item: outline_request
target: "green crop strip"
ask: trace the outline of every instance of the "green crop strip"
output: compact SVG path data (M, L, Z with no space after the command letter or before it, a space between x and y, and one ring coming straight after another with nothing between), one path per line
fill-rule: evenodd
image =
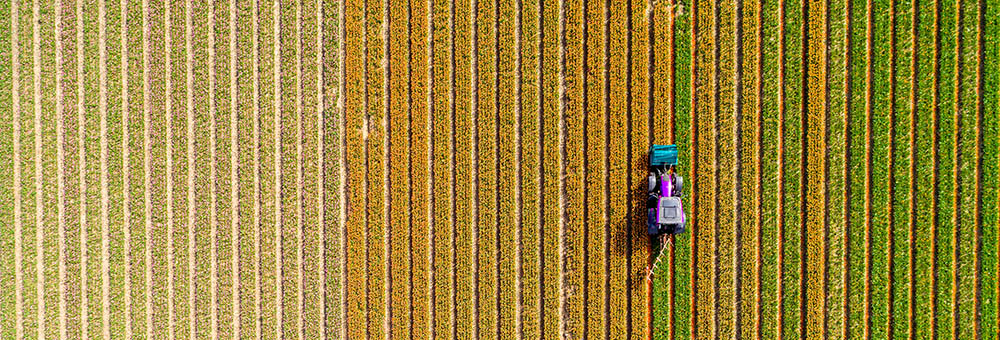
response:
M914 293L913 310L922 312L914 313L914 339L931 339L934 335L934 310L935 258L936 222L934 218L936 209L941 206L936 197L936 182L941 178L938 174L942 167L936 161L934 138L935 134L937 93L935 30L936 26L934 2L919 2L916 47L917 53L916 85L917 90L916 137L915 161L917 178L927 179L917 182L916 195L917 211L916 215L915 236L913 277Z
M849 145L847 160L849 177L848 240L847 250L848 256L848 318L847 322L848 336L852 338L868 337L869 331L868 309L869 304L868 285L869 278L868 220L870 216L866 202L868 198L868 148L866 102L868 88L866 68L867 58L867 10L865 1L854 0L849 5L848 38L850 42L848 48L850 62L848 76L849 97L847 101Z
M12 39L17 39L12 31L16 17L11 15L11 2L0 4L0 13L4 13L0 21L0 72L0 115L11 118L0 123L0 159L3 163L0 167L0 198L4 203L0 204L0 240L0 251L4 251L0 258L0 264L3 268L0 272L0 305L4 306L0 310L0 326L2 337L14 338L17 332L16 321L17 308L21 307L16 299L20 293L16 291L15 281L16 273L20 268L15 266L15 262L20 265L20 259L16 259L15 244L20 247L20 241L15 241L20 228L15 226L14 214L15 208L14 192L18 183L14 183L15 134L19 137L20 132L15 133L14 112L14 88L13 82L20 74L14 73L13 54L19 51L12 51Z
M683 151L678 153L678 162L689 179L694 179L695 174L691 171L695 152L692 140L692 94L693 82L691 70L692 44L692 32L691 19L693 14L690 2L677 1L673 10L674 28L672 34L675 34L673 54L675 76L674 76L672 117L674 136L674 141L688 145ZM694 225L693 214L687 227L690 231L672 238L674 250L671 285L672 296L670 313L667 317L672 326L670 334L678 339L692 336L691 302L692 294L691 285L692 252ZM683 194L687 199L686 203L693 207L692 192L691 186L687 186Z
M891 298L889 331L893 338L908 338L910 334L910 289L912 281L910 274L910 252L912 240L913 220L910 209L913 198L913 179L910 171L913 153L911 136L912 116L913 111L911 107L914 75L912 67L913 57L913 4L907 1L895 1L893 5L893 16L894 20L892 29L894 60L892 67L894 79L890 79L893 83L892 103L888 103L892 109L892 157L891 164L894 182L890 183L894 188L895 194L890 198L892 215L890 216L892 228L890 234L892 247L889 249L892 263L890 271L892 285L890 290Z
M979 1L964 0L959 4L958 59L958 88L956 112L956 138L955 142L958 174L956 191L958 222L956 235L958 280L956 298L958 302L957 337L963 339L980 337L981 317L977 315L980 291L979 281L980 269L979 265L980 247L982 190L981 175L982 122L980 117L982 101L979 85L981 59L980 30Z
M980 317L980 334L987 336L998 333L997 298L1000 298L1000 288L997 281L998 269L998 257L995 249L999 248L998 239L998 210L1000 202L998 198L998 177L997 172L1000 165L997 158L1000 153L1000 127L998 121L1000 114L998 107L986 103L997 103L998 97L1000 64L998 58L1000 38L998 6L988 5L980 15L980 22L986 24L980 37L983 50L979 55L984 57L978 74L983 78L978 85L983 99L980 105L982 127L982 167L981 171L982 211L980 241L980 262L979 269L981 293L978 297L980 304L977 312Z
M955 142L956 135L955 126L956 90L957 2L941 1L938 5L938 42L939 46L938 71L938 94L936 135L937 159L939 177L936 183L938 207L937 212L937 233L934 240L936 247L936 271L937 287L935 324L934 328L939 336L948 335L954 337L957 332L956 307L957 284L956 275L956 242L957 198L955 194L957 187L957 152Z

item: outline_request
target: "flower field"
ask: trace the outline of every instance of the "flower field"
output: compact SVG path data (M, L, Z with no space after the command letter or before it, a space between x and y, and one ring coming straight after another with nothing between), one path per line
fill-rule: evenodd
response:
M1000 214L1000 4L986 0L633 0L629 1L549 0L423 0L10 0L0 4L0 338L533 339L842 339L995 339L1000 332L998 261ZM688 232L652 241L645 233L648 145L677 143Z

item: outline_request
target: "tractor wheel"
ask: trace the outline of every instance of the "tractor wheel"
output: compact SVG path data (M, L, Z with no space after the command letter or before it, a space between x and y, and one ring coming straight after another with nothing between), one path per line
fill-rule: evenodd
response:
M673 192L674 196L680 197L682 196L683 184L683 177L678 175L676 176L675 176Z

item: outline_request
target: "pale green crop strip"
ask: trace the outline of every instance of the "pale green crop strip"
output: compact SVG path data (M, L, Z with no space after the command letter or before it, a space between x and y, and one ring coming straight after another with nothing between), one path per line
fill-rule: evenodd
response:
M980 105L982 125L982 189L981 248L979 271L981 292L978 296L980 303L978 311L980 318L980 335L998 334L1000 317L997 313L997 298L1000 298L1000 287L997 280L998 270L998 257L995 250L1000 246L998 236L998 212L1000 208L998 198L998 180L997 172L1000 165L1000 139L1000 127L998 123L1000 111L996 105ZM980 22L985 23L985 27L980 26L982 31L980 37L983 50L980 54L983 58L979 73L982 78L979 84L983 103L996 102L999 94L1000 84L997 77L1000 70L1000 58L998 58L1000 38L998 6L987 5L984 12L980 12Z
M14 172L20 165L14 166L15 160L19 161L19 157L15 156L15 142L20 149L19 137L16 143L14 136L20 137L20 132L12 130L20 125L13 120L20 115L15 114L14 110L19 110L19 104L14 104L16 94L13 90L19 90L19 84L15 87L13 78L20 76L16 71L19 65L15 66L12 60L15 46L11 41L16 41L16 23L17 17L12 13L10 1L0 5L0 12L3 16L0 20L0 48L0 90L3 94L0 98L0 115L6 117L0 124L0 159L3 163L0 167L0 198L4 203L0 204L0 251L0 266L4 267L0 273L0 295L0 320L0 334L6 338L15 338L19 329L15 323L19 320L20 294L15 279L19 279L21 275L15 271L20 270L20 248L20 240L15 241L21 228L14 216L14 212L20 202L20 197L15 201L15 189Z
M915 195L911 186L914 180L911 168L913 154L911 137L916 133L911 129L914 116L911 109L914 75L912 74L913 50L913 4L906 1L893 2L893 12L894 24L892 29L894 60L892 67L894 79L890 79L893 83L892 106L892 145L893 153L891 162L893 177L894 194L891 200L891 232L889 236L892 246L889 250L891 258L891 296L889 333L895 338L909 338L911 317L910 312L910 289L912 281L910 266L910 252L913 236L911 203Z
M848 109L849 67L848 62L849 50L848 12L849 0L830 2L827 19L829 23L828 72L828 88L827 143L829 150L827 154L828 182L826 186L828 207L827 230L827 276L830 280L826 283L827 305L826 334L827 338L846 338L847 333L848 316L847 312L848 298L847 294L849 282L847 249L849 245L848 225L850 181L847 161L849 140L848 122L850 113Z
M935 183L940 179L939 172L942 167L938 165L935 150L937 89L937 54L935 32L937 26L935 20L935 4L931 2L918 2L918 15L916 48L917 54L916 84L917 92L916 123L917 141L915 162L917 177L927 179L918 182L916 197L917 209L915 229L921 231L916 233L915 238L913 277L915 290L912 308L920 312L914 314L914 332L912 336L917 339L932 339L935 334L935 288L936 284L935 259L937 255L934 251L937 234L937 222L934 217L936 209L942 205L937 199L936 187Z
M978 298L981 293L979 284L980 272L981 236L982 176L981 170L982 146L982 123L980 107L984 106L980 85L980 68L982 61L980 38L981 31L979 11L982 10L979 1L963 0L958 6L959 23L957 35L959 42L956 50L958 61L957 75L958 87L956 103L956 135L955 144L957 158L956 169L958 173L956 194L958 221L956 235L957 253L956 266L958 281L956 287L957 291L955 296L958 306L957 321L957 338L972 339L981 337L981 316L977 315L980 302Z
M804 173L802 166L805 152L802 141L805 137L802 114L804 105L802 75L805 61L802 60L804 44L802 37L804 26L803 10L804 2L793 2L784 3L783 14L783 34L780 38L781 45L782 70L779 76L781 84L780 110L780 137L779 150L782 184L781 208L780 252L781 287L779 291L782 311L780 315L781 336L794 338L803 335L802 319L804 313L803 298L803 277L805 265L802 261L804 247L803 240L803 215Z

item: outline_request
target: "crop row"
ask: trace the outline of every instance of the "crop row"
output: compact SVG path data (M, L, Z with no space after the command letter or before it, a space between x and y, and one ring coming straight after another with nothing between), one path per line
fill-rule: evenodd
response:
M410 339L410 334L410 265L409 260L411 255L410 242L412 236L410 228L411 214L410 188L421 184L411 182L408 169L411 165L409 139L409 131L413 123L408 118L410 108L409 81L411 74L409 67L409 54L407 24L407 9L404 2L397 2L390 3L389 14L388 54L389 76L388 92L389 104L389 153L388 157L389 175L387 179L390 190L388 199L390 222L387 226L391 244L389 257L391 265L390 272L391 287L389 316L391 331L387 335L394 339Z
M608 292L609 228L611 222L606 215L609 200L608 175L606 171L609 167L607 160L609 141L608 137L605 99L609 96L605 93L606 81L606 54L602 46L607 32L602 25L594 24L606 21L605 9L599 2L586 2L584 10L584 70L584 111L586 115L584 119L586 157L584 161L584 174L585 220L584 267L587 285L584 289L584 310L587 317L583 327L584 333L595 338L608 338L609 310L604 298Z
M344 110L345 157L347 176L347 182L343 184L347 189L345 244L346 291L344 312L346 316L345 333L348 338L357 338L364 337L367 331L369 306L366 300L370 287L367 281L368 266L367 233L366 193L369 188L366 177L366 165L365 141L370 131L379 128L366 124L365 89L365 59L363 42L365 10L363 1L349 1L344 4L344 50L352 52L343 54L344 80L343 104Z
M804 71L807 79L805 86L806 98L802 130L804 135L803 182L805 196L803 208L805 234L803 247L806 251L802 254L804 263L803 279L806 297L802 312L807 321L802 332L807 337L822 337L826 334L825 323L827 300L826 292L827 278L827 256L826 252L827 236L828 194L826 184L828 180L827 166L828 148L827 129L830 123L827 121L828 97L824 95L828 91L827 54L828 43L826 21L828 17L827 3L818 1L810 1L804 4L809 12L804 30L807 35L806 49L802 52L805 59Z

